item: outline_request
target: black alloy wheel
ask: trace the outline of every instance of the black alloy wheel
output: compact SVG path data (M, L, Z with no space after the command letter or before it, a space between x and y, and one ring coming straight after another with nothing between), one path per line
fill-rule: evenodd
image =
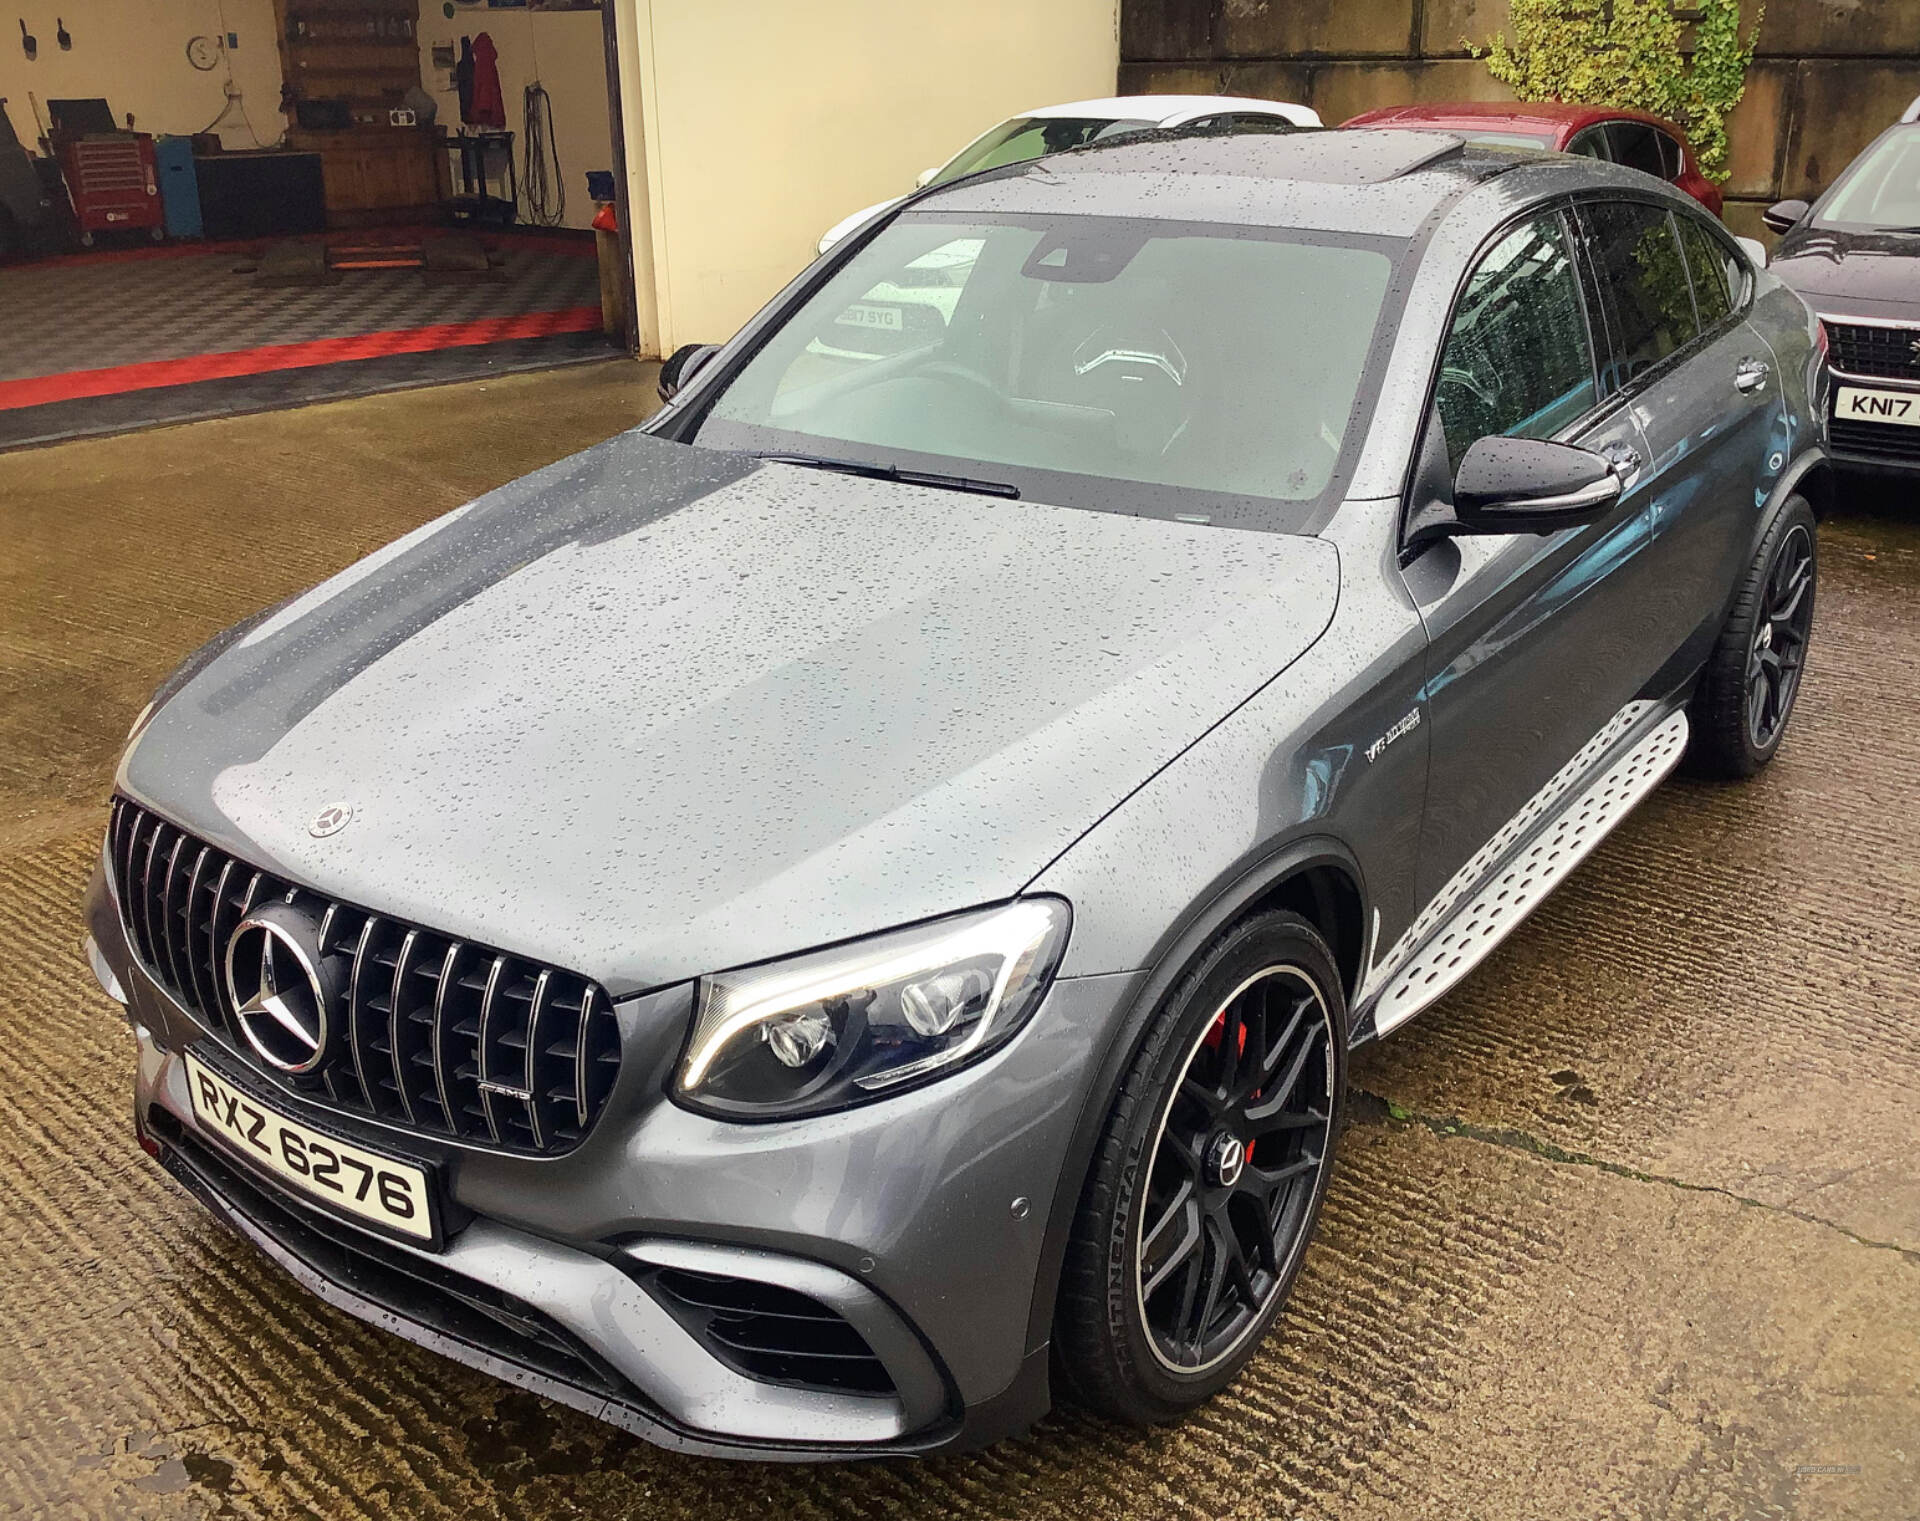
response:
M1770 751L1778 742L1794 704L1810 635L1814 596L1814 555L1811 531L1795 523L1776 549L1752 635L1747 664L1746 718L1750 741L1757 751Z
M1761 541L1736 586L1728 614L1690 706L1689 768L1700 774L1735 779L1753 776L1773 758L1784 738L1805 673L1818 583L1818 544L1814 513L1804 497L1789 497L1769 523Z
M1305 1228L1331 1155L1333 1036L1327 1008L1313 980L1298 966L1276 965L1261 970L1236 987L1192 1047L1169 1099L1153 1151L1136 1254L1140 1313L1154 1354L1169 1370L1191 1373L1211 1369L1239 1351L1251 1328L1263 1322L1305 1241Z
M1108 1109L1069 1239L1054 1320L1054 1372L1065 1391L1085 1406L1132 1424L1176 1419L1227 1387L1259 1347L1281 1311L1307 1251L1330 1178L1345 1103L1347 1016L1342 973L1317 926L1293 911L1268 909L1226 927L1196 955L1156 1003Z

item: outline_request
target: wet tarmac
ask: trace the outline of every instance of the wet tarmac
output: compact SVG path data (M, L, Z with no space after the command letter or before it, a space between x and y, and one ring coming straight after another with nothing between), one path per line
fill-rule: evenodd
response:
M875 1517L1905 1518L1920 1506L1920 703L1920 501L1883 491L1826 523L1812 670L1780 761L1752 784L1668 783L1461 990L1355 1065L1361 1095L1318 1241L1277 1335L1235 1390L1182 1426L1138 1434L1065 1411L987 1454L915 1464L786 1469L676 1457L371 1330L315 1301L204 1214L135 1149L127 1118L132 1041L80 961L78 908L124 728L160 676L202 638L472 495L638 420L652 383L623 365L395 395L0 456L0 1202L0 1514L39 1516Z

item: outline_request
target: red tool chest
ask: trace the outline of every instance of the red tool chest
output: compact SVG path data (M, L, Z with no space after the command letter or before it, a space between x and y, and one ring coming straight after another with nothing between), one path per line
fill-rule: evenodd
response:
M156 241L163 236L163 209L159 190L154 141L149 134L121 133L58 137L54 143L85 245L91 245L97 230L147 229Z

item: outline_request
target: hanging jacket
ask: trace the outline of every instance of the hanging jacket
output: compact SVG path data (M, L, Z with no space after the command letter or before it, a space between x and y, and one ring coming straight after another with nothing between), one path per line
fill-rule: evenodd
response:
M463 35L460 40L459 60L454 71L454 80L458 95L460 120L464 124L472 124L472 96L475 64L471 37Z
M504 98L497 66L497 51L489 34L483 31L473 39L473 63L470 111L464 118L469 125L499 129L506 126Z

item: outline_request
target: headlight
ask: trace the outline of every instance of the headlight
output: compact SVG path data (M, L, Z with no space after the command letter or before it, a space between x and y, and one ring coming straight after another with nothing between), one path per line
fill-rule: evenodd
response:
M1064 900L1034 897L768 965L703 978L692 1035L674 1088L685 1106L726 1118L782 1118L848 1107L930 1080L996 1048L1012 1037L1036 1009L1065 949L1071 914Z

